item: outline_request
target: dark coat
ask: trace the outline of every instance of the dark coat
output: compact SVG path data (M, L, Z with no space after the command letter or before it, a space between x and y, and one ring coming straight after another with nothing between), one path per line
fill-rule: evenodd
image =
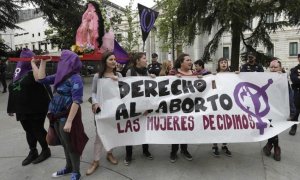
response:
M28 119L27 116L32 117L38 117L45 116L48 110L48 106L52 95L50 86L43 85L35 81L33 75L33 71L29 71L24 77L17 81L13 82L9 85L9 92L7 109L7 113L17 113L17 120Z

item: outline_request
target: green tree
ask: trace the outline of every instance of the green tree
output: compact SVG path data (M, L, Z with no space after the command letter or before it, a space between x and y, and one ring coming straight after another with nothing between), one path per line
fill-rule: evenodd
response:
M299 26L300 24L300 1L298 0L292 0L290 1L286 1L288 2L283 1L282 3L285 3L283 7L285 7L286 17L288 18L291 25Z
M18 16L17 11L19 10L20 6L19 6L12 1L10 0L1 0L0 3L0 31L5 31L7 28L12 29L19 29L19 27L14 24L18 21ZM5 44L3 39L0 38L0 54L3 55L7 55L7 52L10 48Z
M113 16L110 18L110 22L113 30L115 31L113 32L119 31L120 29L118 25L121 23L122 19L122 14L119 13L114 10L112 12Z
M179 45L183 45L186 41L186 39L183 33L182 34L183 29L177 22L177 16L176 12L178 7L180 3L180 0L160 0L156 1L158 7L161 8L161 12L157 20L158 38L163 42L161 48L165 49L167 51L168 49L172 49L175 51L176 47ZM172 52L173 55L176 52Z
M218 27L217 33L216 33L206 46L203 58L206 62L210 57L210 55L216 52L221 38L223 34L229 32L232 36L231 62L233 70L239 70L240 44L242 42L248 51L256 51L256 47L261 44L269 49L273 47L269 34L280 28L291 25L291 20L286 20L270 22L268 20L268 15L273 15L278 16L284 13L294 18L294 24L299 23L299 16L292 14L296 12L299 14L299 0L292 0L288 1L280 0L256 1L250 0L203 0L199 1L185 0L180 2L177 11L177 19L178 25L184 29L184 33L188 38L188 42L192 43L196 35L202 33L208 33L210 34L213 27ZM258 18L258 23L256 27L251 27L249 24L254 18ZM246 31L252 32L249 37L245 37L243 33ZM257 52L259 55L263 55L261 53Z
M19 10L20 6L17 5L14 1L8 0L1 0L0 3L0 31L2 31L6 30L6 28L14 29L19 27L14 24L18 21L18 16L17 11Z
M0 38L0 59L2 55L3 56L7 56L8 54L9 49L10 51L10 47L5 44L4 40Z
M126 19L127 24L124 30L126 33L127 31L127 36L123 37L122 43L124 48L127 52L132 52L134 48L135 47L139 44L138 43L140 36L138 29L139 29L139 22L135 21L135 18L136 20L138 14L137 12L133 12L132 8L133 0L130 0L129 5L126 6L125 9L124 15Z

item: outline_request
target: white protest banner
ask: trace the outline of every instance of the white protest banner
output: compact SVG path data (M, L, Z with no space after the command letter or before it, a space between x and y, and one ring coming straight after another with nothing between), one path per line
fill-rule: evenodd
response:
M186 144L249 142L253 142L265 140L274 136L290 127L294 122L287 121L289 114L289 101L287 75L276 73L220 73L216 75L209 75L202 78L192 77L183 77L169 76L152 78L150 77L138 77L120 78L117 82L107 78L103 79L99 79L97 90L98 97L102 111L96 116L98 132L106 149L110 149L119 146L145 144Z

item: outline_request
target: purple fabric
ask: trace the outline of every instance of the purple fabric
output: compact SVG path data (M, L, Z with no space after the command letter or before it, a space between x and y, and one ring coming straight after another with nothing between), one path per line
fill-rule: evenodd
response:
M195 74L197 75L205 75L209 73L210 73L207 69L203 69L199 71L196 71Z
M30 71L32 70L31 64L32 63L28 62L19 61L16 66L16 68L14 72L13 81L14 82L20 79ZM20 56L20 58L31 58L36 55L31 51L28 49L26 49L24 48L21 53Z
M83 83L81 78L80 75L76 74L78 75L74 75L69 79L72 81L70 81L72 85L71 91L73 103L74 102L78 104L80 104L84 101L82 101L83 95Z
M119 44L115 39L114 41L114 48L113 52L116 58L118 63L125 64L128 62L129 58L128 54L127 53Z
M53 75L46 76L44 79L39 79L38 82L43 84L50 85L54 84L55 78L55 74Z
M77 54L69 50L63 50L61 54L59 62L58 62L56 74L54 83L54 87L57 88L57 85L63 81L65 77L71 74L75 74L80 73L81 67L82 69L82 64Z

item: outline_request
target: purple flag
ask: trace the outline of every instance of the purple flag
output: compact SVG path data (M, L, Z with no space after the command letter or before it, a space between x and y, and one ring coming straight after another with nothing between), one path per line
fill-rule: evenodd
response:
M125 64L129 61L129 57L127 52L122 48L116 40L114 40L114 48L113 52L116 58L118 63Z
M142 37L144 42L145 42L147 38L149 33L153 27L155 22L157 18L159 13L155 11L140 4L138 4L139 15L140 19L140 24L142 32Z

